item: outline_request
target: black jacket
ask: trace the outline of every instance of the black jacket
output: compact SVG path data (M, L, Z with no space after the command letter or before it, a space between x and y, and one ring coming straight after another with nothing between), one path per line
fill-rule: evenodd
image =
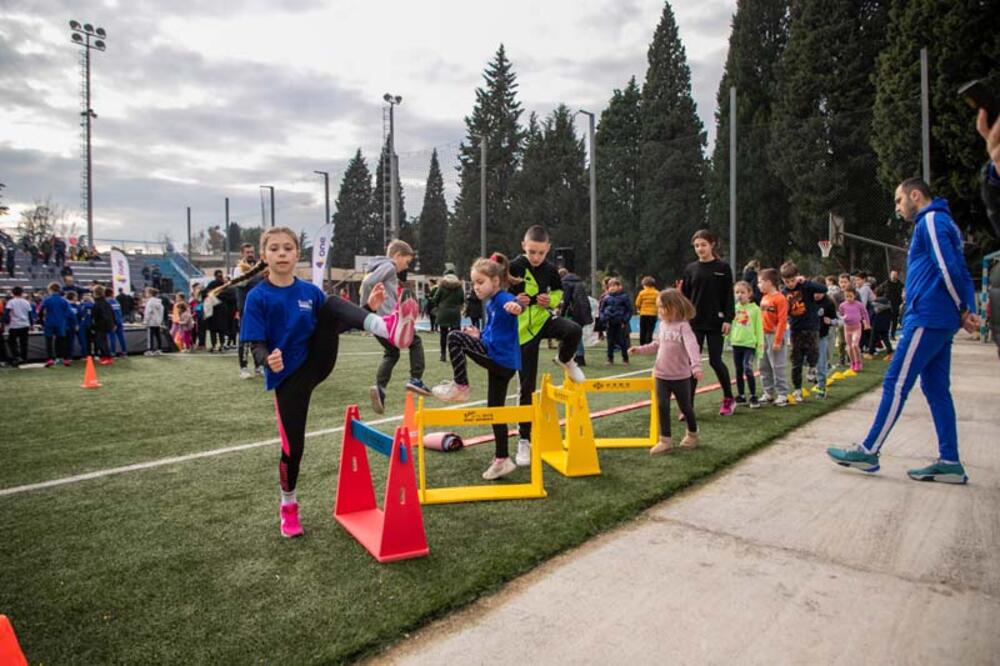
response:
M825 284L805 280L792 289L783 287L782 291L788 300L788 312L789 330L794 331L820 331L820 321L817 315L817 302L813 296L818 293L826 294L828 290Z
M694 261L686 267L683 275L682 292L695 306L696 314L690 325L693 330L716 332L721 331L723 323L730 323L735 315L735 306L733 290L733 275L729 265L717 258L709 262Z
M114 312L111 306L105 298L97 298L94 303L93 314L93 329L100 333L108 333L114 330L116 326Z

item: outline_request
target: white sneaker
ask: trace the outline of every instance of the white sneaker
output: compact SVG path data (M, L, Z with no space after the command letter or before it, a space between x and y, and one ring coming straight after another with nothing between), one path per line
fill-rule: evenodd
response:
M793 393L794 400L797 402L801 402L803 399L802 391L800 390L795 390Z
M242 367L239 372L239 379L244 380L249 379L253 377L253 373L248 367Z
M586 381L585 375L574 360L572 359L564 363L557 358L553 361L565 370L569 377L569 379L575 383L582 383Z
M783 407L787 406L788 402L786 395L778 395L774 400L774 405L778 407Z
M469 398L471 388L467 385L460 385L451 380L445 381L434 387L431 391L435 397L441 400L449 402L466 402Z
M149 357L149 356L153 356L155 353L155 352L151 350L147 350L143 355Z
M255 368L255 372L257 376L262 377L264 376L264 367L262 366L258 366Z
M525 439L519 439L517 449L517 453L515 459L516 464L523 467L531 465L531 444L529 440Z
M495 459L483 474L482 478L486 480L494 480L505 476L511 473L517 469L517 465L508 457L507 458Z

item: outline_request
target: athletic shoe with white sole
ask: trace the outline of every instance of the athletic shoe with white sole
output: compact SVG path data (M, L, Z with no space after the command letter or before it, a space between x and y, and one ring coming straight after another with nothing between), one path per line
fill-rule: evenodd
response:
M511 473L517 469L517 465L508 457L495 459L483 474L482 478L486 480L495 480L505 476Z
M250 379L254 376L252 371L246 367L242 367L239 372L239 378L242 380Z
M880 470L879 457L877 453L872 454L863 449L860 445L852 449L843 449L831 447L827 449L828 456L836 463L842 466L855 468L867 473L874 473Z
M564 363L557 358L553 361L565 370L570 380L576 383L582 383L586 381L586 378L582 371L574 360L572 359Z
M376 384L371 387L369 391L371 404L374 412L380 415L384 413L385 405L385 390L380 386Z
M405 389L423 396L432 396L432 390L420 379L411 377L405 386Z
M419 305L408 292L404 292L392 314L383 317L388 333L388 341L394 346L400 349L408 348L412 343L415 333L415 326L416 320L419 315Z
M519 439L517 447L517 453L515 459L516 464L523 467L531 465L531 444L529 440L525 439Z
M926 467L908 470L907 474L911 479L921 481L933 481L956 484L964 484L968 482L968 477L965 472L964 467L959 463L946 463L939 460Z
M439 384L432 389L432 394L437 398L443 401L450 402L466 402L469 398L471 388L467 385L461 385L449 380Z
M280 510L280 529L282 537L291 538L301 536L303 532L299 518L298 510L299 508L298 503L282 504Z
M779 407L785 407L789 404L786 395L779 395L774 398L773 402L774 406Z

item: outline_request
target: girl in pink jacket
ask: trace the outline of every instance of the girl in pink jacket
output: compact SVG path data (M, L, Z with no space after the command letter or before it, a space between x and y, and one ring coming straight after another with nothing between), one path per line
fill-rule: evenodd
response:
M697 341L689 322L695 315L695 307L679 290L671 288L660 291L657 302L660 325L653 342L629 349L630 354L657 354L653 372L655 382L660 435L658 443L650 449L650 456L676 451L678 447L672 445L671 438L670 397L675 397L687 427L687 432L680 444L680 448L694 448L698 443L697 423L693 407L693 380L702 378L700 353Z
M857 298L857 293L854 287L849 287L844 290L844 300L838 307L838 314L843 322L849 357L851 362L850 369L858 373L862 368L862 358L860 348L862 329L870 329L870 323L866 307Z

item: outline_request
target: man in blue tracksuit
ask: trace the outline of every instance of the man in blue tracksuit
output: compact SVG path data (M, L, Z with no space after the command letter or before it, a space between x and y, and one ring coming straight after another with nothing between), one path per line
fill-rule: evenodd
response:
M950 391L951 340L960 327L972 332L981 324L975 310L975 289L963 257L961 234L951 217L947 202L940 198L931 198L928 185L920 178L911 178L900 184L895 193L896 210L905 220L916 222L908 254L907 283L907 306L902 336L885 376L881 401L874 421L864 442L853 449L828 448L827 453L836 463L872 473L879 470L879 451L900 414L908 394L918 377L930 408L939 442L939 459L927 467L909 470L908 475L915 480L966 483L968 479L959 459L955 411Z

